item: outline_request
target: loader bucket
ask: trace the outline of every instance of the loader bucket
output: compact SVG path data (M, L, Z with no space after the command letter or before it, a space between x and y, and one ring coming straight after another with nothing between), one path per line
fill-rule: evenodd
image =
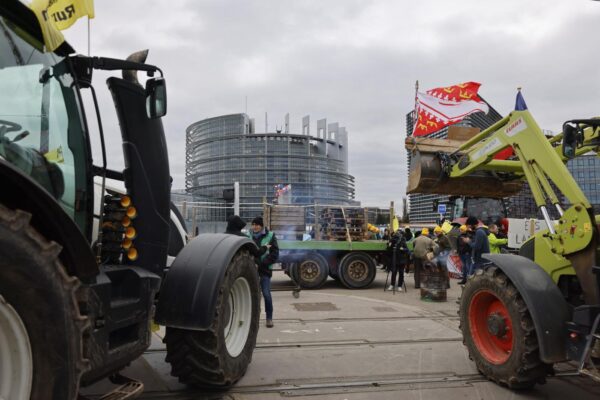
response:
M436 152L430 152L424 151L414 148L411 153L411 159L407 191L407 193L414 193L452 195L479 197L502 198L512 196L518 193L521 189L523 185L522 181L503 181L484 170L465 177L455 178L449 178L446 173L442 169L439 157Z

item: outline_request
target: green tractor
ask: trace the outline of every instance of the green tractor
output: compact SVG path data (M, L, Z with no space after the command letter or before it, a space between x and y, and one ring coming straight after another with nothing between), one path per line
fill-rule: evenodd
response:
M514 194L526 180L529 185L536 203L544 218L547 229L534 235L522 245L518 254L490 254L483 256L490 261L467 281L461 297L459 315L464 342L479 371L488 378L511 388L528 388L542 382L553 370L553 364L569 360L577 362L579 372L600 382L600 371L597 367L600 355L600 269L597 265L597 250L599 243L598 219L593 215L592 206L567 169L565 162L572 158L592 151L597 153L600 149L600 119L573 120L565 122L562 133L547 139L526 107L519 92L516 110L473 138L449 150L444 139L407 140L407 148L411 148L417 165L411 166L410 190L417 192L500 198ZM515 154L508 159L495 159L495 155L510 147ZM558 220L551 220L548 204L557 210ZM563 209L560 201L564 198L568 207Z
M174 214L170 200L171 183L166 142L161 119L166 113L166 86L161 69L145 63L140 54L128 60L80 56L65 42L54 52L45 51L40 26L32 11L18 1L0 2L0 234L0 399L75 399L81 387L108 377L125 385L110 398L124 398L142 390L144 384L123 378L119 372L149 348L152 320L166 327L167 360L172 366L172 374L187 384L226 388L244 376L255 347L260 307L257 275L252 255L254 244L247 238L223 234L201 235L188 243L180 219ZM103 131L92 80L93 70L123 71L123 78L111 77L107 80L120 124L125 166L120 172L107 167ZM89 117L98 119L102 158L100 165L93 163ZM88 90L95 107L86 113L81 95ZM106 179L121 181L122 191L108 189ZM149 75L143 87L137 80L138 70Z

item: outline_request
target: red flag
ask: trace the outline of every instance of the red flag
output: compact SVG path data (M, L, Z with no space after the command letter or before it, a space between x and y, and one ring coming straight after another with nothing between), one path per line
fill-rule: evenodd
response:
M489 109L488 105L478 96L477 91L481 84L474 82L468 82L448 87L437 88L429 90L425 93L417 93L416 111L417 115L417 119L413 131L413 136L422 136L430 134L441 129L446 126L460 121L468 115L472 113L481 111L487 113Z

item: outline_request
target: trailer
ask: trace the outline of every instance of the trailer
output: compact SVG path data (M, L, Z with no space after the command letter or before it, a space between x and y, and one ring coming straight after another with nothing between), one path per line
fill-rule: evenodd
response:
M388 242L375 240L361 241L345 241L311 240L306 241L290 240L278 240L280 255L279 260L287 274L301 287L307 289L316 289L323 285L329 276L350 289L367 288L375 279L377 265L384 260Z

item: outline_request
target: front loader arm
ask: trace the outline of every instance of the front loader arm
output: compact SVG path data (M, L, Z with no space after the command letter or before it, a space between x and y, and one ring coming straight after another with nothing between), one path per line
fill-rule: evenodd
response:
M514 111L491 127L483 131L457 148L453 153L439 156L446 160L446 172L450 181L463 178L484 171L503 174L507 179L526 179L531 189L533 197L547 224L548 231L536 238L545 242L549 253L555 256L567 258L573 267L583 288L587 304L594 304L600 302L600 290L594 283L595 279L591 266L595 264L595 250L599 239L591 205L564 163L569 159L598 149L598 136L600 121L596 124L593 120L576 120L568 122L571 130L576 129L579 135L569 157L563 155L562 146L566 145L562 135L557 138L547 139L528 110ZM495 160L494 155L510 146L517 156L510 160ZM557 222L552 221L546 208L547 203L554 204L560 216ZM560 193L566 197L571 206L567 210L563 210L560 204ZM555 194L551 181L560 192Z

